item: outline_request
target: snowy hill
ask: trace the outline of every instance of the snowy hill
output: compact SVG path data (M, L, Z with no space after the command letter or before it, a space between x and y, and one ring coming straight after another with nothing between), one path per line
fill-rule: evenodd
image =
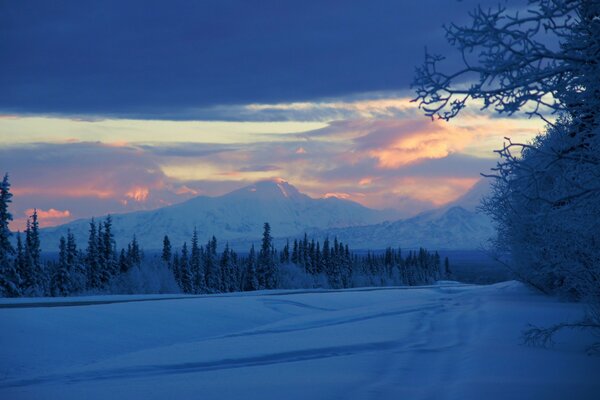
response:
M155 210L113 215L115 237L119 246L124 246L135 235L144 249L159 249L162 245L163 235L168 234L173 244L179 246L185 241L189 241L195 226L202 242L214 235L221 241L242 242L250 240L258 241L261 236L264 222L270 222L274 235L282 237L297 235L306 231L372 224L395 218L395 212L373 210L351 201L335 198L315 199L299 192L295 187L284 181L262 181L219 197L200 196L179 204ZM68 228L74 233L80 245L85 245L89 227L89 220L79 220L61 226L43 229L41 235L42 243L45 250L56 251L60 235L66 235Z

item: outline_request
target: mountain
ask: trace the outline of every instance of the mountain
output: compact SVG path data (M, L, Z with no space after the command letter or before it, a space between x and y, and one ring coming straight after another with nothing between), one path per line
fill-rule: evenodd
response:
M421 247L438 250L445 249L477 249L488 239L493 236L494 230L490 219L485 215L456 206L448 209L426 212L412 218L390 222L386 222L372 225L334 229L318 232L315 236L321 238L327 236L336 238L356 249L382 249L388 247L416 248Z
M430 249L460 250L477 249L495 234L491 219L486 215L476 210L481 198L490 192L489 181L481 180L463 196L453 202L438 209L422 213L414 217L393 222L386 222L365 226L348 227L315 232L317 238L336 237L343 242L356 249L382 249L389 246L393 247L412 248L424 247Z
M178 247L185 241L189 242L194 228L198 230L199 237L202 242L215 235L220 242L245 243L251 241L258 242L261 238L264 222L270 222L272 229L272 234L279 237L296 236L306 231L310 231L378 223L395 217L394 211L382 211L370 209L351 201L335 198L315 199L301 193L293 186L282 180L262 181L219 197L199 196L182 203L155 210L113 215L113 222L115 238L119 247L126 245L135 234L142 247L149 250L161 248L164 235L168 234L173 245ZM64 225L40 230L44 250L56 251L60 236L66 235L68 228L74 233L80 246L85 246L88 237L89 219L74 221Z
M456 206L461 207L469 211L476 211L480 205L483 198L491 194L491 179L484 178L480 180L463 195L443 207L444 209L448 209Z

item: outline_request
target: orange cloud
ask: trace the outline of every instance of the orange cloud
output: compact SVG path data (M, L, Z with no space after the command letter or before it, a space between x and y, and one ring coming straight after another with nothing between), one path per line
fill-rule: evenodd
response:
M37 211L40 227L44 227L56 225L58 223L63 222L67 222L61 220L68 220L71 216L71 212L68 210L59 210L51 208L47 210L38 209ZM26 222L27 218L33 214L35 210L33 209L28 209L24 212L25 218L15 220L15 225L18 225L18 229L24 229Z
M474 139L472 134L465 129L459 128L441 121L429 122L428 123L408 132L399 130L397 137L383 148L372 149L369 154L377 159L378 163L381 168L397 168L417 162L423 159L428 159L443 158L452 153L461 151ZM399 128L404 129L401 125Z
M349 199L352 197L351 195L347 193L338 192L335 192L331 193L325 193L323 196L323 198L333 198L331 197L342 199Z
M147 200L149 193L150 192L148 188L144 187L136 186L126 193L125 195L131 199L135 200L137 202L143 202Z

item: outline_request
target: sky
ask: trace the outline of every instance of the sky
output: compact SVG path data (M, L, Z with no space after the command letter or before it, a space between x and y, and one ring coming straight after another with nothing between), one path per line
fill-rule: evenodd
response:
M375 208L392 208L407 216L453 201L471 188L496 162L495 152L505 137L526 141L542 130L542 122L517 115L505 119L473 107L451 122L427 119L412 100L410 85L415 69L423 60L424 49L447 55L446 67L455 69L458 59L444 38L443 23L465 23L477 0L363 1L267 1L235 0L203 1L28 1L0 1L0 173L9 172L14 196L12 229L23 229L27 215L37 208L42 226L52 226L80 218L161 207L201 195L217 196L262 179L282 178L313 197L338 196ZM485 7L495 2L482 0Z

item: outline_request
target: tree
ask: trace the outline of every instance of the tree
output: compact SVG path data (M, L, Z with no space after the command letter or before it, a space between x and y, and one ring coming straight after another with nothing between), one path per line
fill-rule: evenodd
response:
M8 210L9 205L12 201L11 199L13 195L10 192L10 185L8 177L8 174L5 174L1 184L0 182L0 267L7 266L10 258L13 254L14 250L10 241L11 233L9 226L10 221L13 219L12 215Z
M207 289L210 291L215 292L219 291L221 284L221 276L217 259L217 239L213 236L211 240L208 241L205 248L204 257L204 267L207 285Z
M52 277L51 284L51 292L53 296L65 296L69 294L71 289L70 280L70 268L68 260L68 255L67 242L64 236L61 235L59 247L59 260Z
M253 291L259 289L259 285L257 277L256 261L256 257L255 248L253 244L248 255L246 262L246 270L243 282L243 291Z
M192 240L190 264L193 284L193 289L195 293L201 293L206 292L206 280L202 263L201 250L198 244L198 236L197 231L198 230L194 229Z
M600 24L598 20L600 6L597 2L586 0L529 0L529 8L526 13L511 14L504 5L494 9L477 8L471 15L471 25L465 26L449 25L446 29L446 37L449 43L458 49L464 62L464 68L446 74L440 66L445 57L426 53L424 64L418 68L413 82L417 95L416 100L428 116L448 120L458 115L470 100L482 101L482 108L491 108L500 113L513 114L529 105L528 114L544 117L549 113L567 112L586 125L590 118L597 127L598 75L600 52Z
M100 287L99 268L100 269L99 255L97 233L96 225L93 217L90 222L90 226L89 230L88 241L86 252L86 258L88 281L88 287L94 289Z
M490 108L500 113L512 114L520 110L539 116L548 123L546 131L529 143L516 143L507 138L503 148L497 151L500 161L489 177L494 179L492 194L483 202L483 208L494 220L498 233L494 243L497 250L511 252L510 267L520 279L546 293L555 293L586 301L590 306L590 313L579 326L600 328L600 234L596 222L600 213L600 62L600 2L585 0L530 0L528 13L512 14L504 7L492 10L477 9L472 15L471 25L464 27L450 25L445 32L449 42L460 50L465 68L451 73L443 72L439 65L443 57L427 54L424 65L418 69L414 82L417 94L416 100L428 116L448 120L458 115L470 100L477 100L483 108ZM534 339L555 333L553 329L530 330Z
M180 274L181 288L184 293L192 293L193 289L192 284L192 278L189 261L189 255L187 245L188 244L184 242L181 253L181 257L179 260L179 268Z
M260 288L273 289L277 286L277 274L273 250L273 239L272 237L269 223L265 221L264 225L262 243L258 258L258 266L257 270L259 286Z
M18 274L18 268L10 258L14 254L14 250L10 241L11 233L8 225L13 218L11 214L8 210L8 206L12 201L12 193L10 193L10 185L7 173L5 174L0 186L0 294L13 297L20 295L20 278Z
M163 246L161 258L165 264L169 265L171 261L172 255L172 248L169 237L165 234L163 241Z
M113 232L112 231L112 219L111 215L108 215L105 220L103 226L104 226L103 235L101 239L101 246L103 255L103 259L105 264L104 268L105 268L108 278L116 274L118 270L117 266L117 262L116 245Z
M21 278L22 294L29 296L43 294L44 288L38 286L43 286L45 282L40 258L41 254L39 234L39 224L36 209L34 213L28 218L25 233L24 258L24 267L21 273Z

